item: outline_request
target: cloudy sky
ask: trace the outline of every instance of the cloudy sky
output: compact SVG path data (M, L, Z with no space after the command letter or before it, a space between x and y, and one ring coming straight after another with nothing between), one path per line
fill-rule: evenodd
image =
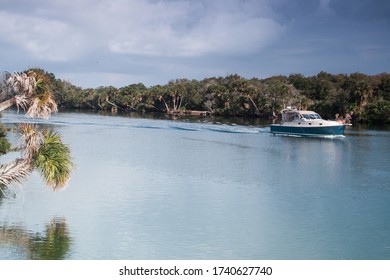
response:
M166 84L169 80L181 78L195 79L236 74L249 78L253 77L264 78L275 75L288 75L292 73L301 73L308 76L324 71L335 74L359 72L373 74L390 71L390 0L76 0L0 0L0 71L22 71L32 67L39 67L55 74L57 78L64 79L82 87L95 87L109 85L118 87L141 82L147 86Z

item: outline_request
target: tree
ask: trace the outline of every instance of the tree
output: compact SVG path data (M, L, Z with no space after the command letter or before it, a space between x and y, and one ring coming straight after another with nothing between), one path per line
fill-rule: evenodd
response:
M0 165L0 186L7 186L14 182L19 182L30 174L35 169L40 172L48 186L55 190L64 187L69 178L73 166L69 147L62 142L60 135L50 129L42 129L38 126L33 124L20 124L18 130L21 136L17 149L21 150L21 157L16 159L12 162ZM27 117L34 118L48 118L52 112L57 112L57 104L53 99L48 81L48 77L41 73L38 74L32 70L25 73L15 73L1 80L2 82L0 97L0 112L12 106L24 109Z
M265 94L267 99L269 103L269 107L271 108L273 117L276 117L276 112L286 107L287 103L287 99L289 91L288 83L288 79L286 77L282 76L274 76L276 77L272 77L265 80Z
M365 113L364 117L371 122L378 123L382 122L383 123L390 123L390 101L386 100L378 100L368 104L365 109Z

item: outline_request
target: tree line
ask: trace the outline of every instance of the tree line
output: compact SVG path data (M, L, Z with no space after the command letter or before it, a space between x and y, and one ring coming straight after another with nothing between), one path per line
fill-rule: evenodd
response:
M263 79L255 78L247 79L235 74L224 77L213 77L200 80L178 79L170 81L166 84L147 87L143 83L132 84L119 88L111 86L104 86L96 88L84 88L78 87L67 81L56 79L55 75L40 69L29 69L45 74L48 78L53 96L58 106L69 109L84 109L173 114L203 114L267 118L277 116L279 111L287 106L293 106L303 109L313 110L321 114L325 118L333 119L336 114L344 115L349 113L355 121L382 123L390 123L390 74L386 73L374 75L367 75L362 73L342 74L333 75L322 71L316 75L307 77L301 74L292 74L288 76L275 76Z

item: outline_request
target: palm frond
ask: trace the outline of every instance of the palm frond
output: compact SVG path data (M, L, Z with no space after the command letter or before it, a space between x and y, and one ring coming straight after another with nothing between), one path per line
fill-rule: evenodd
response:
M34 118L49 118L50 114L57 111L57 105L52 96L53 96L50 86L49 77L43 74L37 74L36 76L35 91L34 98L32 98L29 109L26 114L26 116Z
M30 97L34 92L34 90L36 86L35 73L31 71L26 74L27 73L18 73L16 72L12 74L9 78L7 82L8 86L16 93L20 95L24 95L28 97Z
M14 182L16 182L20 183L22 179L23 179L29 175L33 169L31 162L25 159L17 159L9 163L0 165L0 184L3 185L7 186Z
M27 117L34 118L42 118L47 119L53 112L57 112L57 105L51 96L40 96L32 99L30 106L26 114Z
M15 104L17 108L17 109L19 113L19 107L20 107L24 110L26 110L28 108L29 102L28 97L27 99L26 95L15 95Z
M22 109L27 110L26 116L33 118L48 118L50 114L57 111L57 105L52 96L52 93L49 84L49 80L47 76L43 74L37 74L33 71L29 71L28 73L13 73L7 81L7 85L15 98L14 101L17 108L21 107Z
M34 124L31 124L21 123L18 128L21 135L20 140L19 138L18 148L22 150L24 154L24 158L31 160L33 157L37 152L43 143L44 141L44 134L38 126Z
M67 182L70 177L71 172L73 168L73 164L69 147L62 142L60 136L52 130L49 129L44 132L44 141L36 153L33 158L34 165L36 169L40 172L48 186L55 190L63 188Z

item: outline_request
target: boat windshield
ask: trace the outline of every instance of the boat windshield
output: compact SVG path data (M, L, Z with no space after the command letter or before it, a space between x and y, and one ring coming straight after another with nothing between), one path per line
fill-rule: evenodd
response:
M321 119L321 116L318 114L302 114L303 118L308 119Z

